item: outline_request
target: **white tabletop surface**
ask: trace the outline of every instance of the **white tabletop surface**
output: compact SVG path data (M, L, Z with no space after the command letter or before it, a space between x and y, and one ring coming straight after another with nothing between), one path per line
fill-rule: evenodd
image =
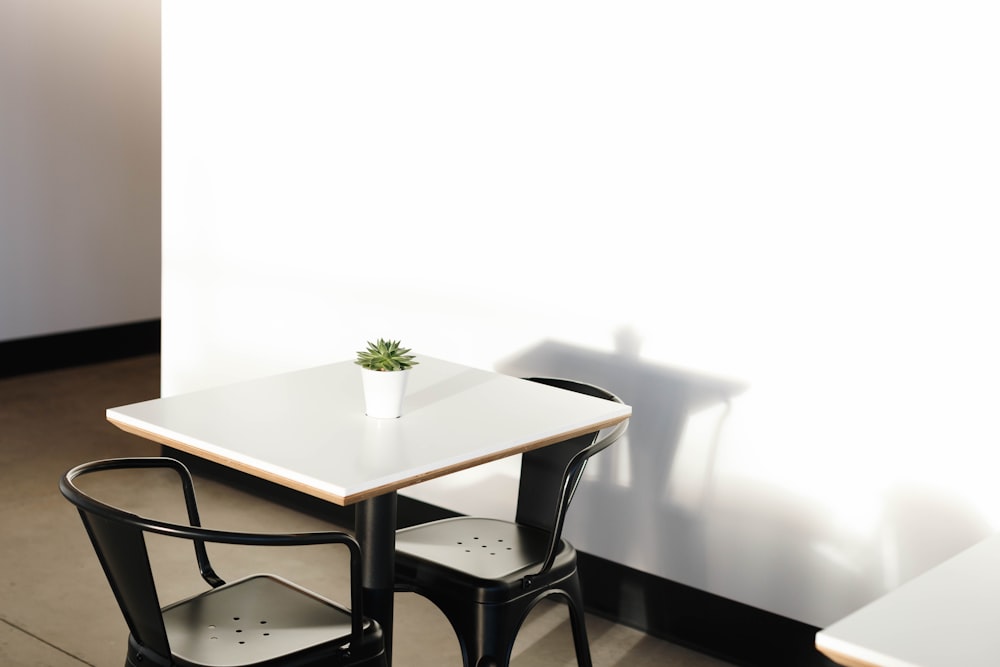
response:
M1000 535L985 540L906 583L818 633L816 637L816 647L837 663L855 667L994 667L1000 663Z
M109 409L106 417L121 429L343 505L617 423L632 415L629 406L420 355L409 379L400 419L376 419L365 416L359 366L347 361Z

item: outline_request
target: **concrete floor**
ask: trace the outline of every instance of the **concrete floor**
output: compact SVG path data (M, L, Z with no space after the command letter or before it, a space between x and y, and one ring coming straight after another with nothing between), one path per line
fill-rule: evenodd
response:
M159 447L118 430L104 420L104 409L159 396L159 356L149 356L0 380L0 519L4 535L0 548L0 665L16 667L103 667L123 664L127 631L74 508L57 491L58 478L65 470L81 462L115 456L158 455ZM277 572L338 600L347 600L345 557L334 546L288 549L226 549L211 552L218 573L227 580L256 571ZM412 594L396 595L394 664L404 667L459 667L462 661L447 619L424 599ZM318 530L338 527L213 481L196 479L203 522L207 526L252 530ZM597 617L587 618L595 667L671 665L678 667L724 667L728 664ZM515 648L513 664L519 667L575 665L565 606L554 604L539 606L526 621ZM159 579L171 596L184 596L200 582L188 544L178 551L164 541L152 544ZM126 496L144 496L143 505L163 511L168 488L160 482L123 481Z

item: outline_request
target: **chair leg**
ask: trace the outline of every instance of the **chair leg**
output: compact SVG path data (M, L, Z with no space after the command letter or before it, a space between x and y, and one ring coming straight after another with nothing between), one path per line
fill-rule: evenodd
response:
M475 630L472 636L467 638L470 650L468 667L508 667L515 640L529 605L513 604L514 605L491 606L476 605L480 607Z
M509 667L511 653L516 636L527 609L525 604L503 605L484 605L472 603L463 603L444 598L427 596L441 610L449 621L457 637L462 654L464 667Z
M582 590L578 576L575 572L572 577L566 581L564 594L568 603L572 633L577 660L578 667L592 667L592 663L586 627L585 609L583 602Z
M528 612L541 598L522 600L504 605L486 605L464 603L443 597L435 596L427 591L419 591L438 607L450 622L460 644L464 667L509 667L511 655L517 635ZM564 598L568 607L575 653L579 667L592 667L581 588L578 577L574 575L566 581L561 590L550 590L544 597L554 595Z

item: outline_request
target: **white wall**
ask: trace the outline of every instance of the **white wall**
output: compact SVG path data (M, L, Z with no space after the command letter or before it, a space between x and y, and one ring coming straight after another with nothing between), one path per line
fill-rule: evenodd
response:
M160 317L160 175L159 2L147 0L102 0L47 2L28 0L0 0L0 341L150 319Z
M810 624L826 624L989 533L1000 524L1000 494L995 483L1000 325L993 304L1000 275L992 235L1000 211L996 12L986 3L846 2L818 8L807 3L515 2L330 3L323 0L177 0L164 5L164 394L346 358L371 337L397 337L420 352L504 372L562 374L606 384L636 408L628 442L596 463L574 509L569 535L581 549ZM465 511L511 512L511 465L499 466L413 488L410 494Z

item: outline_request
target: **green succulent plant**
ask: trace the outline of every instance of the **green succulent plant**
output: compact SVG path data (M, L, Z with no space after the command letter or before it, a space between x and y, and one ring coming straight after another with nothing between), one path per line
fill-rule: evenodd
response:
M414 355L409 354L411 348L400 348L400 341L394 341L379 339L374 343L368 341L366 350L358 351L355 364L367 369L379 371L397 371L406 370L419 363L414 359Z

